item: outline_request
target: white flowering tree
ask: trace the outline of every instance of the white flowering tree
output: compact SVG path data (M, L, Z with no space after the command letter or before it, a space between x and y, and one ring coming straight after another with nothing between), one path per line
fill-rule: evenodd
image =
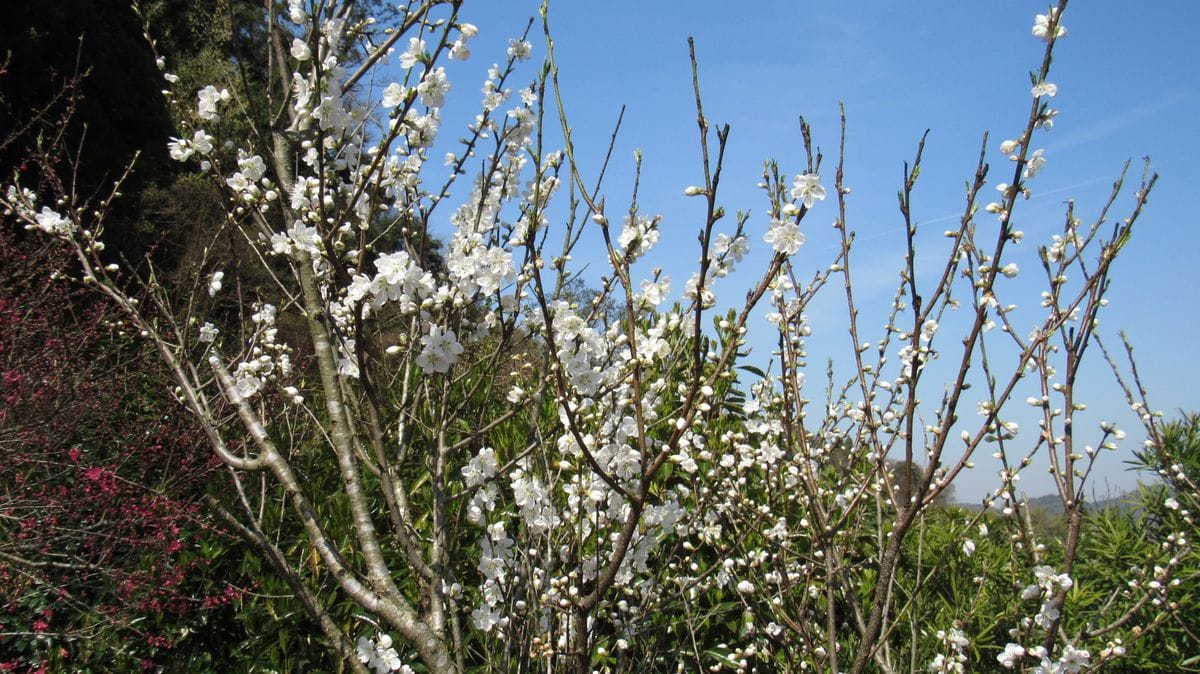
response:
M429 155L449 117L445 60L467 60L476 28L460 17L460 2L407 2L384 32L337 2L290 1L270 16L269 128L251 137L227 137L224 122L249 108L221 84L178 94L190 121L169 144L172 158L197 165L228 196L227 226L242 234L276 287L254 290L212 267L190 288L167 288L106 258L102 235L105 202L89 204L12 185L3 202L18 219L74 246L83 278L119 304L174 377L177 396L227 467L236 500L211 504L290 587L330 644L354 671L603 670L953 671L997 665L1036 672L1081 671L1106 663L1173 609L1150 600L1169 591L1176 549L1138 563L1162 576L1155 588L1121 586L1085 623L1069 618L1084 488L1097 456L1071 424L1081 405L1074 381L1094 333L1112 268L1155 181L1144 175L1124 216L1107 225L1121 185L1093 224L1066 212L1062 231L1022 265L1046 274L1042 319L1032 333L1013 324L1003 281L1018 274L1019 211L1045 161L1038 137L1055 121L1050 66L1065 2L1037 18L1032 34L1044 43L1028 117L998 149L1009 161L993 193L986 141L933 283L920 284L910 200L922 162L919 149L900 193L908 252L885 332L872 337L858 324L843 160L830 170L802 127L807 156L790 172L771 163L762 177L768 220L728 222L719 192L728 127L711 127L695 87L704 182L683 192L708 204L699 233L699 264L672 307L671 278L637 264L660 241L659 216L609 206L596 179L581 174L558 92L552 40L542 68L521 74L534 49L525 36L511 41L505 62L487 71L478 114L459 118L466 134L443 164ZM941 494L984 451L1004 467L987 511L954 520L951 544L967 558L988 559L976 590L997 596L1003 622L982 625L968 599L945 624L927 625L919 597L931 590L947 561L913 554L913 541ZM806 380L807 303L830 284L845 290L853 373L816 391ZM1051 562L1023 514L1014 483L1033 464L1052 471L1070 524L1061 555ZM826 266L809 276L792 266L809 212L833 211L842 245ZM605 273L594 303L572 301L573 254L586 229L599 233ZM741 366L747 332L761 304L779 337L773 374ZM718 289L753 244L771 248L770 264L720 306ZM1021 433L1009 412L1032 380L1041 428ZM935 354L954 363L949 380L929 378L926 368ZM1106 423L1095 445L1108 446L1124 435ZM304 328L289 338L279 326L286 315Z

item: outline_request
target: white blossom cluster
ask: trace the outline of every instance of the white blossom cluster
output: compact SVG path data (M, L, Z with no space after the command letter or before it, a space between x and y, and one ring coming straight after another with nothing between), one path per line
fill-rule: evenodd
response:
M1069 590L1075 585L1068 574L1058 573L1050 566L1038 566L1033 569L1035 582L1025 587L1021 594L1022 599L1026 601L1040 600L1039 612L1031 619L1027 617L1022 622L1023 630L1032 637L1055 628L1060 617L1059 593ZM1015 642L1009 642L997 657L997 661L1006 668L1013 669L1023 664L1024 657L1033 658L1036 663L1028 670L1037 674L1076 674L1092 663L1089 650L1077 648L1071 643L1063 644L1057 658L1041 644L1027 648ZM1021 630L1012 629L1009 636L1017 637ZM1038 630L1031 630L1035 625Z
M391 112L386 136L371 145L358 133L371 113L343 89L350 72L339 60L350 31L343 19L329 19L313 27L300 4L293 6L290 18L313 36L292 41L293 128L298 134L304 172L286 187L288 207L298 218L285 230L262 235L270 253L308 265L328 279L340 250L356 251L358 233L370 227L379 209L392 209L398 219L421 217L422 199L420 173L439 127L439 110L450 87L444 68L428 68L429 47L424 39L411 38L398 61L416 87L392 83L383 88L382 107ZM521 105L508 112L501 125L489 116L479 117L475 131L485 138L489 131L504 139L506 152L496 171L479 177L472 196L451 220L456 227L445 255L448 278L436 279L408 249L385 252L371 260L376 273L352 273L352 283L340 289L322 286L340 335L351 335L355 317L386 308L417 316L423 324L417 364L427 372L447 373L464 349L459 333L440 316L475 302L480 295L493 295L516 278L512 249L502 247L500 209L516 196L534 122L531 107L537 102L532 90L521 91ZM248 148L236 148L236 170L226 171L214 152L215 134L196 128L190 140L172 139L171 156L180 161L203 157L202 168L222 175L235 203L266 212L277 199L279 188L268 178L264 157ZM197 120L218 123L220 107L232 101L229 91L208 85L198 93ZM338 338L341 373L353 377L359 373L353 338ZM544 209L557 184L549 175L523 195ZM476 27L460 23L451 57L465 60ZM509 51L515 61L529 57L529 43L514 42ZM509 73L495 66L489 76L489 87L497 89ZM469 336L480 337L488 327L487 321Z
M292 373L291 347L278 339L278 329L275 324L277 309L270 303L255 305L251 320L256 329L249 344L248 357L237 364L233 373L236 393L242 399L252 398L265 388L268 383L285 380ZM289 386L284 391L293 402L303 402L297 390ZM215 329L210 326L202 327L201 341L216 336Z
M41 205L39 210L39 197L33 191L18 184L10 184L5 191L3 203L5 214L14 216L25 223L25 229L39 231L57 238L70 241L77 240L82 250L89 253L98 253L104 250L105 244L100 238L102 231L79 227L73 218L71 212L66 210L67 204L65 199L60 199L53 209L50 205ZM114 271L115 267L108 270Z
M379 633L374 640L364 636L360 637L356 645L356 654L359 661L368 667L376 674L387 674L391 672L399 672L403 674L413 674L414 670L403 662L393 644L391 636L385 633Z
M967 659L965 650L970 644L963 631L957 628L953 628L948 631L938 630L936 636L942 645L943 651L938 653L928 666L928 671L941 674L961 674L966 671L965 666Z

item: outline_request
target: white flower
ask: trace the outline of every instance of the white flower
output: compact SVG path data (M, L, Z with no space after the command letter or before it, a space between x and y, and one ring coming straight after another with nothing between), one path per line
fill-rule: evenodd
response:
M1027 161L1023 176L1024 179L1030 179L1036 176L1036 175L1044 165L1046 161L1044 157L1044 151L1040 149L1035 150Z
M1050 19L1057 13L1057 9L1052 8L1049 15L1037 15L1035 19L1035 23L1031 30L1033 36L1044 41L1048 41L1050 37ZM1065 27L1060 25L1056 27L1055 38L1061 38L1066 36L1067 32Z
M168 145L169 155L173 160L183 162L190 158L194 152L187 140L172 137Z
M1021 658L1025 655L1026 651L1021 645L1009 642L1006 646L1003 652L998 655L997 659L1002 666L1009 669L1013 669Z
M921 325L921 339L924 341L931 341L939 329L939 325L937 321L933 319L928 319Z
M291 46L290 52L293 58L297 59L299 61L307 61L311 56L311 51L308 45L303 39L295 38Z
M203 343L211 343L215 341L219 331L213 324L207 322L202 325L199 331L199 341Z
M715 302L715 294L711 291L712 275L707 276L702 287L700 285L699 272L694 272L685 284L684 293L685 299L692 300L699 300L702 306L706 308L713 306Z
M408 49L400 56L400 66L406 69L411 69L420 61L424 54L426 47L425 41L418 38L410 38Z
M357 656L360 662L365 664L370 662L374 657L374 646L370 639L364 636L363 636L358 639L356 648Z
M430 107L441 107L444 103L444 96L452 88L445 75L445 70L442 66L436 69L428 72L417 87L418 93L421 97L423 104Z
M36 227L43 232L53 235L66 235L71 229L71 221L49 208L44 206L41 211L35 217Z
M1063 648L1059 661L1061 668L1059 671L1072 674L1078 672L1090 663L1090 652L1085 649L1077 649L1068 643Z
M240 171L248 182L256 182L261 179L265 175L266 167L264 160L257 154L252 156L240 156L238 159L238 164Z
M1009 263L1001 268L1000 271L1005 277L1009 278L1013 278L1017 276L1019 272L1019 266L1015 263Z
M270 241L273 254L290 254L292 251L292 245L290 237L284 233L277 232L272 235Z
M219 119L218 109L218 103L223 102L228 102L231 97L227 90L217 90L215 86L209 85L202 89L198 93L198 115L201 119L210 120L215 120Z
M315 255L321 253L318 247L323 241L315 227L305 226L302 221L297 220L289 230L287 234L289 240L290 248L306 251L310 254ZM273 247L276 245L273 240Z
M736 588L739 593L748 594L752 593L756 590L754 586L749 580L743 580L738 583Z
M532 45L527 41L518 40L514 38L509 40L509 44L507 52L508 56L518 61L528 60L531 56L532 52Z
M494 449L489 447L484 447L468 463L461 471L468 487L479 486L496 475L499 466L499 462Z
M1006 155L1012 154L1020 145L1020 141L1016 140L1006 140L1000 144L1000 152Z
M400 670L403 664L396 650L391 647L379 650L377 654L377 661L375 665L375 671L383 673Z
M380 634L374 642L366 637L360 637L357 642L356 653L358 660L369 667L377 674L386 674L393 671L412 672L411 668L403 664L397 651L392 646L393 642L390 636L386 634Z
M670 292L671 280L670 276L663 275L657 283L646 279L642 280L640 284L643 299L650 304L656 306L662 303L666 299Z
M360 378L360 371L356 351L356 340L348 339L343 343L339 343L339 349L338 370L339 374L347 377L356 378Z
M421 115L411 110L405 117L409 128L408 141L411 148L427 148L433 145L436 138L440 119L436 108L431 110L431 115Z
M460 60L464 61L469 59L470 55L470 51L466 40L461 38L453 43L449 51L449 57L453 60Z
M206 155L213 151L213 137L208 134L203 130L197 130L194 134L190 144L193 149L202 155Z
M1049 628L1062 614L1058 608L1052 601L1044 601L1041 608L1038 610L1038 614L1033 616L1033 624L1043 628Z
M952 627L947 636L943 637L949 645L958 650L970 645L970 641L965 635L963 631Z
M270 326L274 324L275 318L278 311L274 304L266 303L261 305L255 313L251 317L252 322L259 325Z
M488 632L501 623L501 616L494 608L481 606L473 611L471 615L474 624L476 628L484 632Z
M971 557L975 553L976 545L974 541L967 539L963 544L962 549L964 553L967 557Z
M1044 96L1048 97L1052 97L1056 96L1058 90L1057 85L1052 83L1043 81L1034 86L1031 90L1031 94L1036 98Z
M1178 510L1180 506L1179 502L1173 497L1168 497L1164 502L1165 507L1171 510Z
M772 245L775 252L787 255L794 255L805 241L805 237L797 224L791 221L783 222L773 220L772 225L764 237L764 241Z
M1046 109L1038 118L1035 122L1035 128L1043 128L1048 130L1052 128L1054 123L1054 119L1058 114L1058 110L1052 109Z
M20 214L27 217L36 206L37 200L37 195L32 191L27 188L22 188L18 189L16 185L9 185L5 193L5 197L11 204L15 205Z
M471 54L467 43L478 34L478 29L475 25L468 23L462 23L458 25L460 36L453 44L450 51L450 58L458 60L467 60Z
M659 218L651 218L626 214L623 227L618 239L619 244L633 259L649 252L659 240L660 234L658 227Z
M250 370L244 370L240 367L235 386L237 392L243 399L252 397L263 388L264 382Z
M446 373L463 351L463 347L458 341L454 331L449 329L445 330L438 326L433 326L429 334L421 338L424 348L415 361L426 373L435 372Z
M820 178L819 174L811 173L795 176L793 189L791 191L791 195L793 199L801 200L806 208L811 208L816 200L824 200L826 196L826 191L820 184Z
M718 255L726 255L726 262L740 263L749 250L746 237L742 235L732 238L721 232L714 241L713 246L713 252Z
M408 93L406 88L398 83L393 82L384 89L381 103L384 108L392 108L397 106L404 102L407 97Z
M289 18L294 24L303 24L307 16L307 15L304 9L302 0L289 0L288 4Z
M215 271L210 278L208 290L210 296L214 296L222 289L222 282L224 275L223 271Z

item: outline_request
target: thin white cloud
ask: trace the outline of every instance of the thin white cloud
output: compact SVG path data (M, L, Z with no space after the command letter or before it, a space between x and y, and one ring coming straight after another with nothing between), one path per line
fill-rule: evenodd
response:
M1183 102L1188 97L1183 91L1176 91L1145 104L1118 112L1076 129L1061 136L1055 136L1055 142L1046 147L1048 153L1060 152L1066 149L1103 140L1116 133Z

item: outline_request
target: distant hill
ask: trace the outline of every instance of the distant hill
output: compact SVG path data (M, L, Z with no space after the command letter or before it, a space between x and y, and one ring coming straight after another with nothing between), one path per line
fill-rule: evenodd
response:
M1122 511L1128 511L1136 509L1137 500L1140 496L1138 490L1134 489L1115 496L1097 500L1085 500L1085 510L1095 511L1113 508ZM1048 494L1042 496L1032 497L1025 496L1028 506L1044 509L1052 513L1060 513L1064 511L1061 500L1057 494ZM955 503L956 506L977 511L982 507L977 503Z
M1140 495L1136 489L1111 497L1098 500L1084 500L1085 509L1093 511L1108 509L1115 509L1123 511L1135 510ZM1057 494L1052 494L1028 499L1029 505L1042 507L1053 512L1063 512L1063 505Z

